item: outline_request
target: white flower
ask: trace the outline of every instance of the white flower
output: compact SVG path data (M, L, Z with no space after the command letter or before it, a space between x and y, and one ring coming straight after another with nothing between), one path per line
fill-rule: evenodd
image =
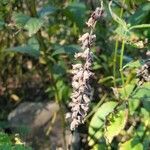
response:
M76 79L74 80L81 78L83 75L83 71L82 70L78 72L73 78L73 80Z
M84 123L85 117L86 116L89 109L89 104L93 94L91 93L93 92L91 87L89 83L89 81L93 74L91 71L92 62L93 58L92 52L90 50L93 43L96 39L96 35L93 35L89 33L84 33L79 39L79 40L81 43L81 47L82 51L74 55L75 59L81 60L79 61L82 63L78 63L74 65L72 65L72 72L73 76L72 79L72 83L73 91L71 95L72 102L68 103L71 108L71 115L72 121L70 126L71 130L75 130L75 128L79 126L82 123ZM86 24L89 26L87 27L94 27L97 20L102 14L102 10L101 8L97 8L92 14L90 18Z
M82 35L79 39L79 41L83 42L82 43L87 39L89 38L89 33L86 33Z
M84 93L83 98L86 103L89 103L90 102L90 98L85 94Z
M79 84L78 82L74 81L72 83L72 87L76 89L78 89L80 85Z
M73 69L78 69L82 68L82 64L74 64L76 65L72 65Z
M95 23L95 19L94 19L91 17L86 23L88 27L93 27L93 26Z

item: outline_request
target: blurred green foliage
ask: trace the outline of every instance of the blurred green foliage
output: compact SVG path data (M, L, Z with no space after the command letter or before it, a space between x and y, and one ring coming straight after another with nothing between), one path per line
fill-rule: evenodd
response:
M33 150L29 147L26 147L24 143L22 142L20 138L16 137L13 137L9 136L6 134L2 132L0 132L0 149L5 150ZM11 142L14 140L16 142Z
M70 74L71 65L75 62L73 55L81 49L78 43L78 37L87 31L85 23L93 8L99 5L99 1L89 1L69 0L56 1L46 0L41 1L39 0L1 0L0 3L0 92L0 120L6 120L8 113L22 101L46 101L53 100L57 102L61 105L67 106L71 89L71 72ZM95 47L93 47L94 57L93 70L95 74L93 84L95 91L91 106L91 111L95 108L104 95L107 94L107 96L100 106L87 119L88 128L88 134L89 146L94 149L113 149L128 150L132 149L139 150L147 150L150 143L150 120L150 97L149 93L150 89L150 84L146 83L140 86L138 84L138 79L136 75L137 69L145 62L147 58L145 54L150 47L150 2L147 0L128 0L124 1L118 0L114 0L111 7L108 1L104 1L104 5L105 9L104 16L97 24L95 31L97 38ZM3 149L9 149L12 144L8 135L0 132L0 146L3 145ZM18 98L11 96L15 94ZM3 141L6 143L4 147ZM111 88L113 87L115 92Z

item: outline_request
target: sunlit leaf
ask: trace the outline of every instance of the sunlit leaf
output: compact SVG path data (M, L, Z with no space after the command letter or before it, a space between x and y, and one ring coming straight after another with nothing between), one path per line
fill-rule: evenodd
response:
M141 142L140 144L140 141L137 139L133 139L135 138L131 139L130 140L125 142L126 143L120 144L119 150L143 150L143 146Z
M107 150L107 146L103 143L99 144L95 144L92 148L92 150Z
M128 115L128 110L122 110L120 111L116 114L111 115L111 117L109 119L109 125L106 127L105 132L104 134L107 142L110 143L111 143L114 137L118 135L125 126L127 121Z
M123 68L124 69L128 67L131 68L139 68L141 65L141 63L138 59L137 61L133 61L126 64Z
M28 29L28 33L30 37L31 36L36 33L38 32L38 31L42 26L44 22L42 19L36 18L30 18L27 22L24 27L27 31Z
M124 39L126 41L130 41L130 38L131 34L126 28L122 28L122 26L120 25L116 28L115 33L117 33L118 36L117 39L120 40Z
M129 97L133 90L135 86L135 84L128 84L123 87L121 88L118 88L118 90L120 97L124 100Z
M99 107L99 108L92 118L89 126L89 145L93 145L95 142L96 141L100 139L102 137L103 133L102 128L105 122L106 116L113 111L116 106L117 106L117 102L111 101L109 102L104 103L102 106Z
M15 12L14 14L13 12L12 19L15 23L16 26L19 27L24 27L24 26L30 18L31 17L20 12L19 13Z

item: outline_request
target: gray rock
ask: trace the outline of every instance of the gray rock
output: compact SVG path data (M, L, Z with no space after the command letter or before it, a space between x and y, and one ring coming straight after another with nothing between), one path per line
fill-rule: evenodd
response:
M28 129L28 133L22 138L26 140L27 144L28 143L30 142L32 147L37 150L43 150L54 149L54 150L59 147L64 148L64 140L63 131L67 132L65 137L66 141L69 141L70 136L70 132L63 129L61 113L60 112L58 104L54 102L43 103L29 102L23 102L15 109L8 115L8 121L10 125L11 126L16 128L25 127Z

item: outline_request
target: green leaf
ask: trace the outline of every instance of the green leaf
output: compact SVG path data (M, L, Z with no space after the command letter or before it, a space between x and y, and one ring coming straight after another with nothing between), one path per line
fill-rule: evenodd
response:
M120 41L120 39L124 39L126 41L130 41L131 35L131 33L125 28L124 28L120 25L116 28L115 33L117 33L118 37L117 37Z
M40 54L39 48L40 48L38 41L34 38L30 38L32 39L29 39L28 43L21 46L12 47L7 49L6 50L10 51L23 53L27 54L36 58L38 58Z
M145 20L149 13L150 9L150 3L148 2L146 3L139 6L139 7L133 15L132 14L130 18L129 16L128 22L132 25L136 25L142 22L143 23L142 21ZM148 21L148 18L147 19Z
M3 29L5 24L4 20L0 20L0 30L2 30Z
M135 86L135 84L128 84L123 87L119 89L118 87L118 91L119 93L121 98L125 100L125 99L129 97L133 90Z
M83 28L85 16L86 8L84 3L72 3L68 5L65 11L66 16L69 17L70 20L76 23L76 25L80 28L78 29L82 29Z
M12 150L12 146L9 144L2 144L1 146L0 144L0 149L3 150Z
M27 44L33 48L34 49L38 51L40 48L40 46L38 40L34 37L33 37L29 39Z
M137 88L135 92L132 94L132 98L135 99L139 99L148 100L149 102L150 98L149 100L150 96L150 91L149 93L150 89L150 83L148 82L145 83Z
M38 57L39 55L39 51L38 51L34 49L30 46L29 45L26 45L22 46L18 46L7 49L7 50L17 52L29 54L31 56Z
M150 118L150 111L146 110L145 108L141 108L141 112L140 112L142 120L145 124L149 124L148 123L150 124L150 121L146 118ZM150 107L150 106L149 105L149 107ZM150 134L150 133L149 132L149 134Z
M146 110L150 111L150 91L149 93L150 89L150 83L146 82L148 83L145 83L141 86L136 89L134 93L133 92L129 100L129 109L131 114L135 113L134 112L142 101L143 106Z
M141 142L140 144L140 142L137 138L134 138L130 139L131 140L124 142L126 143L120 144L119 149L120 150L143 150L143 146Z
M30 37L31 36L36 33L38 32L38 31L42 26L44 22L42 19L36 18L30 18L27 22L24 27L27 31L28 29L28 33Z
M61 46L59 45L55 45L54 49L56 50L52 53L52 56L54 56L59 54L63 54L74 55L74 53L79 51L80 49L81 48L77 45L67 45Z
M0 132L0 145L4 145L3 144L7 145L11 144L11 140L9 136L6 134L2 132Z
M14 13L12 17L12 19L15 23L17 27L20 27L25 29L29 31L28 32L29 36L31 36L36 33L37 33L37 31L41 28L44 23L44 20L40 18L34 18L26 15L22 13Z
M118 135L125 126L127 121L128 115L128 110L122 110L120 111L116 114L111 115L111 117L109 116L110 117L109 120L109 125L106 127L105 132L104 134L107 142L110 143L111 143L114 137Z
M11 149L14 150L32 150L32 148L24 146L25 145L16 145Z
M56 84L58 90L58 94L59 100L63 101L61 100L67 100L68 99L68 95L69 89L68 87L63 80L58 80Z
M54 75L63 76L65 75L65 70L62 66L62 64L54 64L52 68L53 73Z
M48 6L41 7L43 8L39 11L38 12L39 17L44 17L53 13L56 12L57 9L55 7L51 6L48 5Z
M4 5L7 5L9 2L9 0L1 0L0 3Z
M30 16L28 16L20 12L18 13L15 12L14 14L13 12L12 19L15 23L17 27L24 27L24 26L30 18Z
M89 126L89 138L88 136L89 144L90 146L94 144L95 142L101 138L103 134L102 129L103 126L105 122L106 118L106 116L112 112L117 105L117 102L112 101L108 101L110 102L107 102L100 106L99 108L92 118Z
M102 144L95 144L92 148L92 150L108 150L107 145L106 147L105 143L100 143Z
M114 13L111 8L111 1L109 4L109 10L111 15L114 20L115 21L122 27L125 32L129 31L128 30L128 28L126 22Z
M139 68L141 65L141 63L138 59L137 61L133 61L126 64L123 68L123 69L127 68L127 67L132 69L133 68Z

